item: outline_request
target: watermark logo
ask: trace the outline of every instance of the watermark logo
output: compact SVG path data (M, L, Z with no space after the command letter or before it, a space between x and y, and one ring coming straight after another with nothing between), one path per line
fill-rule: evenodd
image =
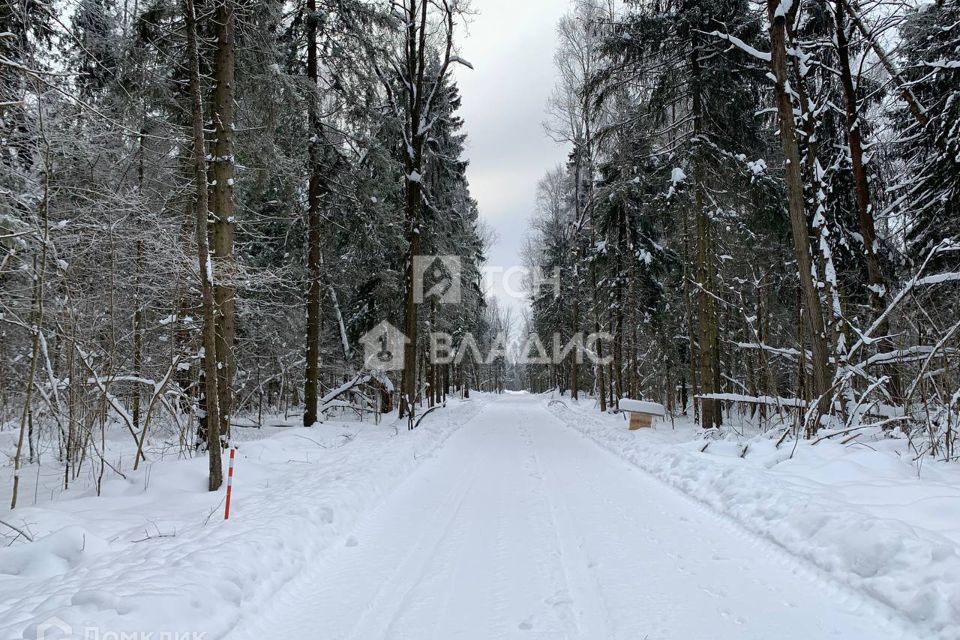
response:
M422 255L413 257L413 297L416 305L431 300L441 304L458 304L461 300L461 260L459 256L447 255Z
M471 284L470 293L477 286L483 291L498 296L537 301L561 298L561 269L555 268L548 272L539 267L514 266L506 269L502 267L474 265L467 259L468 270L464 271L462 258L455 255L418 255L412 259L412 296L414 304L429 302L443 304L457 304L462 302L462 282L465 277ZM429 331L424 334L429 341L428 359L433 365L462 364L467 357L471 362L488 364L500 361L526 365L542 365L557 364L572 359L579 363L588 360L594 364L605 365L611 361L610 355L603 357L602 342L614 343L614 337L608 333L553 335L551 339L531 334L520 340L510 340L506 332L486 337L482 342L469 332L456 337L444 332ZM364 366L365 370L385 372L404 370L404 351L412 341L400 330L385 320L359 338L364 347Z
M507 268L500 266L483 265L480 270L482 288L495 294L518 300L525 300L536 299L544 296L561 297L561 273L558 267L549 272L544 271L541 267L530 268L522 266L514 266Z
M98 626L86 625L81 628L77 628L56 617L51 617L38 624L35 628L35 640L206 640L207 632L185 631L174 631L158 630L148 631L128 630L124 631L106 630Z
M561 293L561 271L557 267L548 272L539 267L514 266L507 268L500 266L478 265L476 274L471 273L470 278L478 277L481 288L495 295L521 300L537 299L546 296L559 297ZM463 258L455 255L422 255L413 257L413 300L416 305L431 301L440 304L457 304L462 302Z
M377 371L396 371L404 369L404 347L409 341L402 331L387 321L383 321L359 339L364 348L364 363L366 369Z
M62 620L56 617L51 617L38 625L36 628L36 640L65 640L75 638L72 627Z
M492 364L500 360L522 365L539 365L558 364L571 358L580 365L586 360L598 365L606 365L612 362L612 356L600 356L600 343L614 343L614 335L604 332L587 334L577 333L564 340L558 333L552 336L549 349L538 334L532 333L520 341L511 341L503 331L492 338L485 354L475 337L469 332L456 341L451 334L440 332L430 332L429 359L433 365L462 364L468 356L471 362Z

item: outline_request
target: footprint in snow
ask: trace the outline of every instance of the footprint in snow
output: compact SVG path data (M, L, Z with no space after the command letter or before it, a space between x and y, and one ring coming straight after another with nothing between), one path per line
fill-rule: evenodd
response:
M726 609L717 610L723 618L732 619L733 622L739 625L743 625L746 624L746 620L739 616Z
M348 547L355 547L359 545L358 539L354 536L348 536L345 542L345 546Z
M700 590L703 592L715 598L721 598L726 596L722 591L715 591L701 585Z

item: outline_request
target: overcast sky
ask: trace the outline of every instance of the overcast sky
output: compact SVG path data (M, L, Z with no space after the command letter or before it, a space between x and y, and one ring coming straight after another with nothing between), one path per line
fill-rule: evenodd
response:
M460 67L456 73L463 98L462 112L468 136L467 156L470 162L468 173L472 195L479 203L480 215L496 232L496 242L489 252L488 265L507 268L521 264L520 250L527 235L528 222L534 207L536 183L546 170L564 161L566 151L547 137L541 125L545 117L545 105L554 85L553 55L556 49L556 24L567 9L567 0L474 0L473 4L478 13L468 26L468 33L460 39L461 56L474 65L473 71ZM498 298L504 298L502 291L497 291ZM513 306L523 306L521 302L514 302Z

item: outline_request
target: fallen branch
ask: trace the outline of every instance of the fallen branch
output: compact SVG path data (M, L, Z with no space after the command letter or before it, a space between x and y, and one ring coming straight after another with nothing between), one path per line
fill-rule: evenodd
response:
M824 440L869 428L881 427L891 422L895 422L909 420L908 416L897 416L875 423L868 424L837 431L824 435L811 443L811 447Z
M858 438L863 434L858 432L841 441L841 445L846 445Z
M446 406L446 401L440 405L436 405L430 408L422 414L416 422L413 428L417 428L426 416L437 409L442 408Z
M367 374L357 374L353 379L328 393L318 401L318 414L324 412L329 409L344 405L333 402L342 395L354 388L371 380L371 376Z
M33 538L31 536L21 529L2 520L0 520L0 524L1 524L11 529L21 536L28 540L29 542L33 542Z

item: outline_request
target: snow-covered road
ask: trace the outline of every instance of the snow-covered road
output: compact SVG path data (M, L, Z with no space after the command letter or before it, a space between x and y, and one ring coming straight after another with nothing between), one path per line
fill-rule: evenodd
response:
M907 637L880 606L831 583L816 571L602 449L560 423L535 396L508 395L489 404L365 518L354 533L277 593L261 615L241 620L230 639L295 638L306 640L540 639L544 638L658 640L824 640L882 640Z

